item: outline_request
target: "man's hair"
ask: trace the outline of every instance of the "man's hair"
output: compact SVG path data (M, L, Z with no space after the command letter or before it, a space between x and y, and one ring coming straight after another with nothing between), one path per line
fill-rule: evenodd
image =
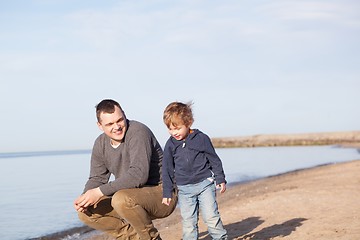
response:
M194 121L194 120L191 107L193 104L192 102L186 103L187 104L180 102L172 102L165 108L163 116L163 120L165 124L169 129L171 125L175 126L182 125L182 124L188 127L191 126Z
M123 113L123 111L119 103L114 100L110 99L105 99L103 100L95 106L96 110L96 116L99 123L100 123L100 114L103 113L110 113L110 114L115 112L115 106L117 106Z

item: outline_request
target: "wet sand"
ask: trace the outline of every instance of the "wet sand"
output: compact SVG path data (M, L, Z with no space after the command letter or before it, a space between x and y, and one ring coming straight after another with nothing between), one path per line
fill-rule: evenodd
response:
M326 240L324 239L351 240L360 239L360 160L350 162L326 165L309 169L299 170L250 182L228 186L226 193L218 195L219 210L230 239L242 240L267 239L307 239ZM161 234L162 240L176 240L181 239L181 219L177 208L172 215L164 219L159 219L154 222ZM210 240L205 227L200 218L199 226L200 230L200 239ZM96 234L85 238L95 240L107 240L114 239L102 234Z

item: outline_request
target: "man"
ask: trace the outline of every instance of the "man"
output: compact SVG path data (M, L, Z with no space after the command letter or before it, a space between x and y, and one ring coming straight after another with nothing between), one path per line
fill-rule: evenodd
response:
M163 152L156 138L149 128L140 122L128 120L118 102L108 99L100 102L96 107L97 125L103 132L96 140L93 147L91 158L90 176L85 186L84 193L74 201L74 206L78 213L80 220L92 228L106 232L119 239L139 240L161 239L159 233L152 223L153 219L166 217L170 215L176 207L177 195L174 191L175 201L169 206L162 204L161 172ZM114 181L109 181L111 173L115 177Z

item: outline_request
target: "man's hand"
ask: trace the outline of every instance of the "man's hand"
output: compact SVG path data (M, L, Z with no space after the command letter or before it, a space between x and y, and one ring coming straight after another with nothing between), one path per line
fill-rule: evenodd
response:
M164 204L168 206L170 205L171 199L172 198L163 198L162 200L162 204Z
M74 202L74 208L79 212L84 212L87 208L88 207L93 205L98 202L103 195L103 194L99 188L94 188L96 189L91 189L87 191L83 194L78 197Z

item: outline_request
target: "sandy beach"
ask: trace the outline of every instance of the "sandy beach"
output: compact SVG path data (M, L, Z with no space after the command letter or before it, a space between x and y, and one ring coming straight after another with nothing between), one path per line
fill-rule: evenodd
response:
M350 162L326 165L292 172L250 182L228 186L226 193L218 195L218 203L223 222L228 231L229 239L243 240L258 239L313 239L320 240L324 239L351 240L360 239L360 160ZM164 240L174 240L181 239L181 219L178 208L169 218L156 220L155 224ZM200 218L200 239L211 240ZM103 234L90 236L86 239L98 240L113 239Z

